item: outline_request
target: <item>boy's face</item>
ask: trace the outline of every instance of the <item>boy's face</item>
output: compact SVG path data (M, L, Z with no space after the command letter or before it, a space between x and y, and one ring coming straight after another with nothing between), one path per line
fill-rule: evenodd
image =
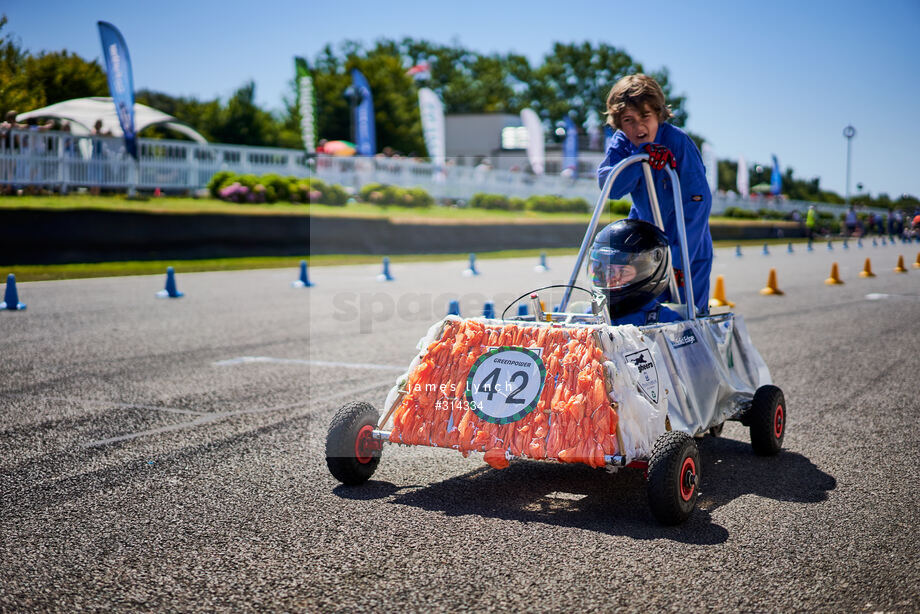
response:
M646 104L641 111L635 107L627 107L621 116L619 121L620 127L632 144L638 147L647 143L653 142L657 134L659 123L657 114L652 111Z

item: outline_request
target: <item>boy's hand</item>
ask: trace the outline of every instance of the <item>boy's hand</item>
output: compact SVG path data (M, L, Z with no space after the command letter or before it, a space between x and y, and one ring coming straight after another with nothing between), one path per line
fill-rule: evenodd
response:
M684 286L684 278L683 269L673 268L674 277L676 282L677 286L682 287Z
M662 145L652 144L647 144L642 148L649 156L649 163L652 169L656 170L660 170L664 168L667 163L674 169L678 167L672 152L666 147Z

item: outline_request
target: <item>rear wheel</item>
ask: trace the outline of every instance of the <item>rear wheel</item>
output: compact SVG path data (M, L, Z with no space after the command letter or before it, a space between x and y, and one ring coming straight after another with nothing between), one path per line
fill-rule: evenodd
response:
M327 433L326 448L326 460L328 468L334 477L345 485L356 485L367 481L374 473L380 461L381 446L371 435L380 416L373 406L364 402L352 402L342 407L335 416Z
M675 525L684 522L694 509L698 496L701 466L698 448L693 438L685 433L677 431L668 431L659 437L654 445L648 468L648 498L651 511L659 522L666 525Z
M772 385L766 385L757 389L744 422L750 429L751 442L754 452L759 455L767 456L776 454L781 450L786 428L787 412L783 394L780 388Z

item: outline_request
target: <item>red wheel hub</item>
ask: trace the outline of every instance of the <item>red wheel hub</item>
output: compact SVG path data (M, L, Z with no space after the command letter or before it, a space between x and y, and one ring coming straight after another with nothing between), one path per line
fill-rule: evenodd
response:
M782 405L777 405L775 410L774 421L774 433L776 438L778 439L783 436L784 428L784 411Z
M357 461L363 464L370 463L374 457L373 453L381 449L380 443L373 439L372 434L374 427L371 425L364 425L358 432L355 442L355 457Z
M696 482L696 469L694 460L690 457L686 457L683 462L680 472L680 493L681 497L685 502L690 500L694 494Z

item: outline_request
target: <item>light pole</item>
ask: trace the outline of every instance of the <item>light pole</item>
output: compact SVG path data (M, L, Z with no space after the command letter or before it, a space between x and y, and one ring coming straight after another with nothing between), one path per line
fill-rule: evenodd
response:
M847 151L846 174L845 202L847 206L849 205L850 195L850 179L851 157L851 142L856 133L855 128L851 125L849 125L843 129L843 135L847 140Z

